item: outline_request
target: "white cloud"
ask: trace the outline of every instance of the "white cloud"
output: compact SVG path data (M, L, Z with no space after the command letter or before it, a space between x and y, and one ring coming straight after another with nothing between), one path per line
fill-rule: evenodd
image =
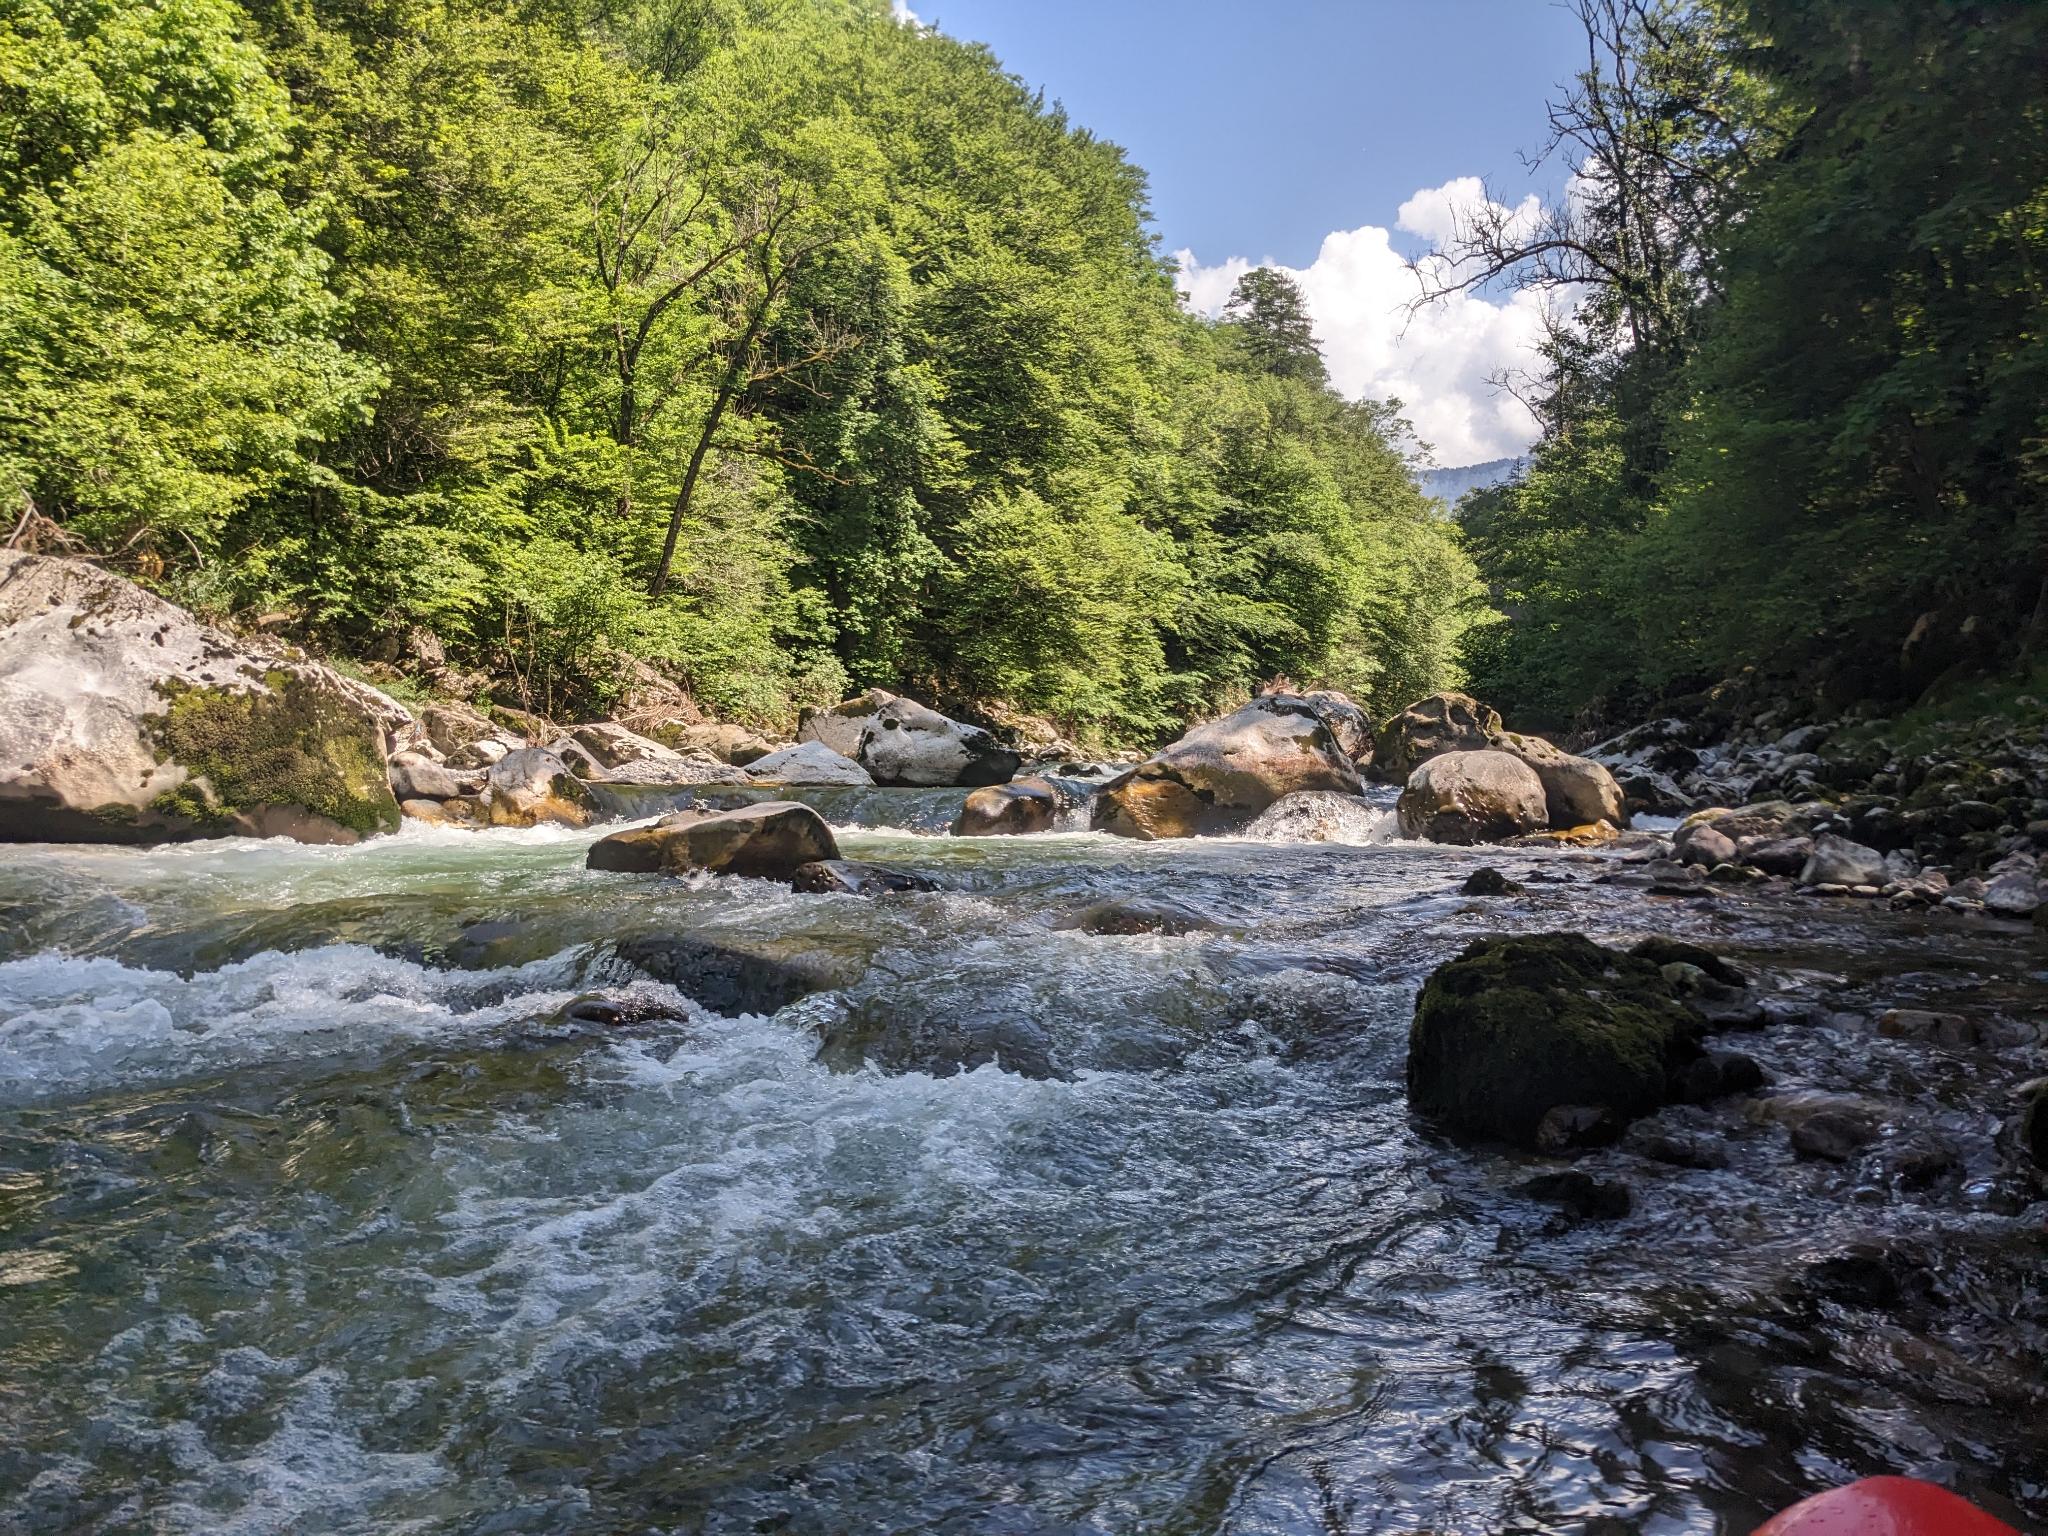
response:
M1314 261L1306 269L1285 269L1303 288L1334 386L1350 398L1397 398L1440 464L1461 465L1522 453L1538 435L1537 423L1525 406L1489 381L1492 376L1533 368L1543 320L1543 299L1536 293L1512 294L1496 300L1475 293L1453 294L1411 314L1420 283L1383 226L1366 225L1326 236ZM1485 195L1478 179L1467 177L1415 193L1396 213L1397 227L1440 243L1451 235L1456 210ZM1189 250L1181 250L1179 286L1192 310L1212 316L1219 313L1237 279L1258 263L1237 256L1207 267ZM1511 210L1516 219L1534 219L1539 206L1533 196Z
M899 23L921 28L922 24L918 16L904 0L891 0L891 11L893 19Z

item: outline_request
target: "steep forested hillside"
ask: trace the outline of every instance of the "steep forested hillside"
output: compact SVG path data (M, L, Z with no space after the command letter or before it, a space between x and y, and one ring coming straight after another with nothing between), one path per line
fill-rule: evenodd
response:
M184 602L351 655L424 631L449 650L448 677L525 700L603 703L626 653L651 661L722 712L771 720L870 682L1036 710L1102 739L1141 737L1276 673L1348 687L1382 710L1447 681L1476 590L1468 561L1409 479L1407 430L1391 407L1338 399L1314 359L1248 309L1218 326L1187 317L1146 228L1143 175L972 47L892 19L885 0L531 0L24 0L0 12L0 491L9 531L34 547L88 553Z
M1477 687L1526 716L1627 715L1657 698L1739 677L1826 708L1904 703L1946 683L2037 666L2048 641L2048 79L2048 7L2000 0L1578 0L1595 65L1554 104L1552 151L1574 168L1573 195L1532 226L1484 211L1467 221L1439 278L1450 286L1499 280L1553 290L1579 304L1551 334L1542 441L1525 478L1466 502L1465 528L1507 622L1474 631L1467 645Z

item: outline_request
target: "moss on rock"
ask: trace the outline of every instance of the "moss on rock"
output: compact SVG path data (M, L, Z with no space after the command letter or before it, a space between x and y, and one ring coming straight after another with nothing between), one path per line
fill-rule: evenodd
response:
M163 760L184 766L194 779L159 799L159 812L213 827L274 807L311 813L361 836L397 829L400 815L387 779L382 745L375 725L337 691L302 673L277 667L264 675L264 689L240 690L172 684L159 687L169 702L166 713L147 722L151 746Z
M1537 1126L1549 1109L1564 1104L1607 1109L1624 1119L1647 1113L1673 1098L1680 1074L1699 1054L1700 1021L1678 998L1653 960L1603 948L1576 934L1481 939L1430 976L1418 999L1410 1036L1407 1081L1412 1106L1453 1130L1534 1148Z

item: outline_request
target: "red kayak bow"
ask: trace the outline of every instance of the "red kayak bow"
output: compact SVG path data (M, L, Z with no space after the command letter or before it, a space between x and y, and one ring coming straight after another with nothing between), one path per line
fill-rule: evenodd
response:
M1813 1496L1780 1513L1755 1532L1755 1536L2021 1536L2014 1529L1947 1490L1913 1478L1879 1475Z

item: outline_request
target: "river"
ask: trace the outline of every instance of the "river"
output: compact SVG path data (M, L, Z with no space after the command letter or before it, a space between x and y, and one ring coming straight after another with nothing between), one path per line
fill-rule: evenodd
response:
M944 889L873 897L585 872L590 833L409 831L348 849L233 841L151 850L13 847L0 865L0 1531L257 1533L798 1532L1116 1533L1741 1532L1808 1491L1878 1469L1933 1474L2012 1520L2048 1526L2048 1218L1993 1143L2010 1085L2043 1071L2048 970L2020 929L1733 890L1710 902L1666 900L1619 881L1613 855L1402 845L1371 815L1348 844L933 836L958 797L902 792L822 802L848 855L920 871ZM1724 1148L1725 1168L1678 1169L1618 1147L1593 1159L1634 1191L1629 1215L1584 1221L1515 1192L1540 1160L1448 1142L1410 1120L1401 1088L1407 1024L1419 980L1476 935L1509 929L1691 936L1762 970L1773 992L1854 1018L1903 1004L1952 1008L1979 1022L1986 1045L1950 1048L1820 1020L1741 1037L1781 1092L1812 1084L1898 1105L1899 1141L1951 1149L1931 1176L1886 1160L1806 1162L1739 1104L1665 1112ZM769 980L723 974L720 1013L647 974L678 936L769 962ZM1124 935L1053 926L1103 900L1169 904L1193 932ZM1483 862L1528 882L1527 895L1481 902L1458 887Z

